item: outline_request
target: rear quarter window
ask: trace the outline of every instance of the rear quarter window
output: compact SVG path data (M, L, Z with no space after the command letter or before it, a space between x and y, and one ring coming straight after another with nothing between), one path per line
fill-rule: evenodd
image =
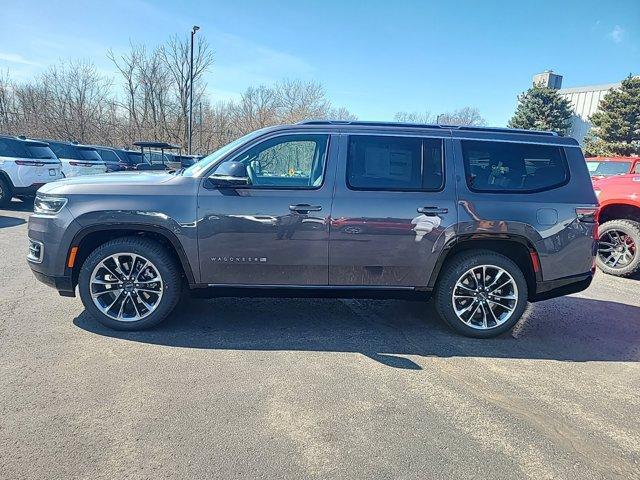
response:
M10 139L0 138L0 156L5 157L14 157L18 156L18 152L16 150L15 145L17 141Z
M558 146L520 143L489 141L461 140L467 186L473 191L497 193L525 193L549 190L566 184L569 179L569 172L563 148Z

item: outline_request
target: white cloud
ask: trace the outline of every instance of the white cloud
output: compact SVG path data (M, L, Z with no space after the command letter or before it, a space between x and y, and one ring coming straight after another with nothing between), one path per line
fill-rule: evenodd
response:
M3 61L11 63L15 63L25 65L38 66L41 64L26 59L22 56L18 54L4 52L0 52L0 61Z
M611 32L609 32L607 36L615 43L620 43L622 42L626 32L621 26L617 25L615 25Z

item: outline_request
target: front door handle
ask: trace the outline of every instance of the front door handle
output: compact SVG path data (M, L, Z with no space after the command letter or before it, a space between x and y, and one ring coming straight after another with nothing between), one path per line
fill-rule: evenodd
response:
M307 213L311 211L320 211L322 210L322 206L316 205L302 204L299 204L295 205L290 205L289 208L292 211L298 213Z
M432 216L443 215L448 213L448 209L446 208L442 208L431 206L427 206L425 207L421 207L417 208L417 212L423 214L427 216Z

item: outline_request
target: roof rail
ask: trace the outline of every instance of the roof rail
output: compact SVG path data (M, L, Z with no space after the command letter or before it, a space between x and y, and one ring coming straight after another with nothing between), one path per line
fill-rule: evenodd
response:
M519 129L495 127L467 126L463 126L439 124L428 124L401 122L365 121L330 120L307 120L296 123L299 125L344 125L367 126L394 127L421 128L436 128L467 131L506 133L517 133L533 135L557 136L557 132L548 131Z

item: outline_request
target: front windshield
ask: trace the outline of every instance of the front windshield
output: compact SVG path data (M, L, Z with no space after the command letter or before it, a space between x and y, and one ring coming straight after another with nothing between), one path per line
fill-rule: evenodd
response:
M227 154L241 145L262 134L267 129L260 129L262 130L257 130L241 137L222 147L208 155L198 162L184 170L183 175L197 177L204 171L215 164Z
M609 176L620 175L629 173L631 162L621 161L588 161L587 164L589 172L591 176Z

